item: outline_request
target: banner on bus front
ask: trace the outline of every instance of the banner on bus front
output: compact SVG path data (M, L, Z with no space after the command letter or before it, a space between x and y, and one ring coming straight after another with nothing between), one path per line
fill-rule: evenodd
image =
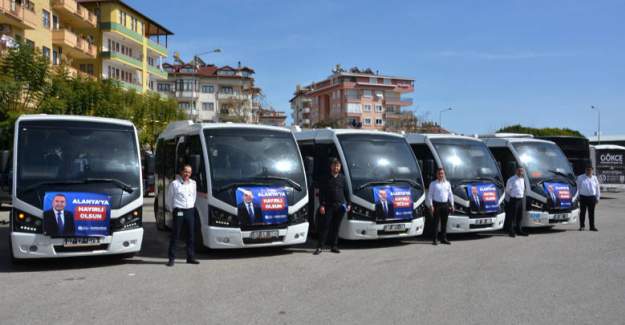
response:
M373 194L375 205L375 217L377 220L398 219L408 220L412 219L413 209L412 210L413 204L410 187L398 186L375 186L373 189Z
M553 207L562 209L571 208L572 206L572 197L571 190L568 184L557 182L544 182L543 184L545 192L547 193L548 200L552 203Z
M102 237L110 234L110 216L111 196L93 193L73 192L46 192L44 196L44 211L43 215L44 223L43 229L45 234L54 237Z
M489 213L495 213L499 211L499 199L497 189L495 185L491 183L477 183L473 184L467 184L467 195L469 199L470 205L472 209L480 212Z
M239 187L236 192L237 214L240 224L244 226L255 225L261 225L282 224L288 222L288 204L287 193L284 188L268 187Z

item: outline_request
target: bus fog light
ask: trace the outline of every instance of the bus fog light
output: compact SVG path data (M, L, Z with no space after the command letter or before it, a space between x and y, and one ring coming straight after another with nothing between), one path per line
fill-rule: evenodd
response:
M299 235L297 232L294 237L296 239L300 238L299 237Z
M361 233L363 235L367 234L366 233L366 230L362 230Z
M226 238L223 238L223 242L225 243L229 243L229 241L230 241L228 237L224 237Z
M127 247L131 244L127 241L124 241L123 244L124 247Z
M34 252L36 252L38 249L39 248L35 245L33 245L29 247L29 251Z

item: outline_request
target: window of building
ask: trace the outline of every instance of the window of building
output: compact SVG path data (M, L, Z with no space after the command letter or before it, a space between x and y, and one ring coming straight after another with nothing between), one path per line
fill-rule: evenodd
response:
M214 93L214 86L212 85L202 85L201 89L202 91L202 93Z
M347 112L350 113L361 113L361 105L359 104L352 103L348 103L347 106Z
M188 102L183 102L179 103L179 108L182 109L188 110L191 109L191 104Z
M376 119L375 122L376 126L380 126L383 125L383 120L381 119Z
M233 88L231 87L221 87L221 89L220 87L221 93L228 94L233 94L234 92Z
M58 30L60 27L59 17L56 15L52 15L52 26L53 30Z
M372 97L372 91L370 90L363 90L363 97L368 97L368 98Z
M79 68L80 70L81 71L89 74L92 75L94 74L94 65L92 64L80 64Z
M126 12L120 10L119 13L119 23L125 27L127 27L127 23L126 18L127 20L127 16Z
M384 92L382 90L378 90L377 92L376 90L376 97L380 99L383 99L384 97Z
M370 106L372 105L364 105L364 112L371 112L372 107Z
M163 92L170 92L171 90L171 84L169 83L158 83L157 86L157 90Z
M214 111L214 103L210 102L204 102L206 103L202 103L202 110L205 111Z
M392 83L391 79L385 78L384 80L384 84L387 85L391 85Z
M154 66L155 64L155 59L153 57L149 57L148 55L148 63L150 66Z
M373 84L377 84L377 78L371 77L369 79L369 83Z
M358 99L358 91L354 89L349 89L347 90L346 91L346 95L348 99Z
M49 29L50 29L50 12L44 9L42 11L42 23L44 28Z
M44 46L42 48L42 52L43 56L47 58L49 61L50 59L50 49Z
M53 48L52 53L52 64L55 65L59 65L60 63L60 59L59 54L57 50Z
M371 119L369 118L365 118L364 121L364 125L371 125Z
M375 111L378 112L383 112L383 106L381 105L376 105L375 107Z

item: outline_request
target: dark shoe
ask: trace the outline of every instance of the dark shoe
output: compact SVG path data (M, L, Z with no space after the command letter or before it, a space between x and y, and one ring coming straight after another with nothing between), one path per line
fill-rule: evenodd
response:
M166 264L166 266L170 267L174 266L175 262L174 260L169 260Z
M508 233L510 237L515 238L516 236L517 235L513 232L510 232Z
M593 227L591 227L590 230L591 231L597 232L599 230L597 228Z
M579 231L584 231L585 230L585 226L584 228L583 226L579 228Z
M340 253L340 249L339 251L338 247L332 247L331 250L331 252L339 254L337 253Z
M436 241L435 239L432 243L432 245L436 245L434 246L438 245L437 239Z
M201 263L197 260L193 259L187 259L186 263L191 264L199 264Z
M519 236L527 236L530 235L521 229L517 229L516 232Z
M442 244L451 245L451 241L450 243L446 238L442 240L441 241Z
M321 248L317 248L314 252L313 255L319 255L322 251L322 249Z

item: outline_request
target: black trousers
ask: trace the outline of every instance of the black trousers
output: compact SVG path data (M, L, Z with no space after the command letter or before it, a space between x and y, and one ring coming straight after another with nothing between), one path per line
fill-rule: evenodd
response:
M523 215L523 199L519 198L510 198L506 205L507 209L506 213L506 217L507 231L514 234L515 228L517 232L521 232L521 227Z
M597 201L596 196L586 196L580 195L580 227L583 228L585 227L585 219L586 211L588 211L589 220L590 228L595 228L594 220L595 214L595 208Z
M321 248L329 242L332 247L336 247L338 244L338 235L341 222L345 212L343 206L334 204L334 205L325 207L326 211L325 215L319 214L319 238L317 248Z
M186 244L187 259L193 259L194 255L194 234L195 212L195 208L187 209L180 209L176 208L173 212L173 219L174 217L173 228L171 234L169 247L168 256L171 261L175 259L176 244L179 239L182 228L186 225L188 233Z
M447 239L446 234L447 236L447 224L450 211L450 206L448 202L443 203L439 202L433 202L434 211L433 220L433 241L437 240L439 234L438 231L439 222L441 227L440 234L440 239Z

